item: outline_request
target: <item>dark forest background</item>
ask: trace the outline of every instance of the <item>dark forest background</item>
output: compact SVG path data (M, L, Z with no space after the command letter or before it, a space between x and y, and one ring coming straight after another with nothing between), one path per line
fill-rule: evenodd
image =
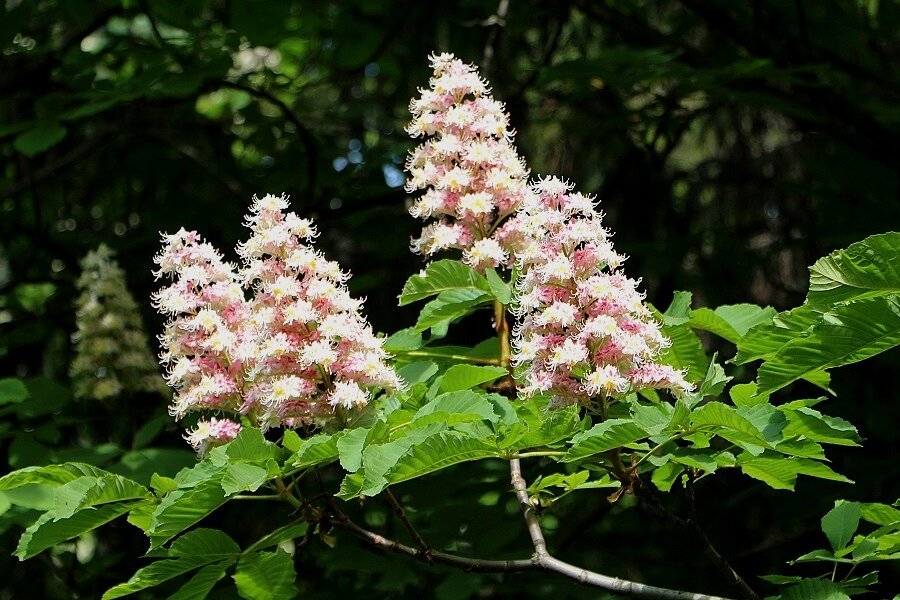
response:
M193 461L175 426L167 422L164 399L150 396L104 405L67 400L78 260L102 241L116 249L152 336L162 328L147 299L157 285L150 272L160 230L197 229L224 250L245 236L241 223L252 194L289 193L295 210L319 221L322 249L352 271L351 291L368 298L366 311L377 331L390 333L414 321L413 309L394 307L402 282L423 264L407 247L420 224L406 214L403 161L412 144L404 132L408 101L429 78L428 53L446 50L480 66L518 131L517 142L533 173L562 175L599 198L629 276L641 277L650 302L665 308L676 289L694 292L694 307L749 302L785 309L802 303L808 280L807 266L828 252L900 225L900 2L885 0L622 1L614 0L392 1L132 0L6 0L0 11L0 374L30 379L34 405L0 419L0 451L11 468L73 458L127 464L128 436L152 420L157 454L139 469L170 468ZM899 497L897 351L835 373L827 412L854 422L866 440L862 448L831 453L835 467L856 485L801 479L796 493L774 491L737 473L723 472L697 486L698 508L720 550L759 590L775 591L755 575L789 572L784 562L824 543L817 521L837 498L891 503ZM608 572L664 585L725 594L734 593L689 540L623 500L610 507L602 493L578 492L554 507L559 523L550 540L560 556ZM317 540L298 556L299 581L306 597L337 598L360 590L373 597L597 597L594 592L544 574L500 576L457 573L372 553L339 536ZM527 550L529 544L500 465L478 464L398 487L435 541L462 535L478 555L501 557ZM140 533L123 522L101 530L91 549L48 553L23 564L8 556L28 513L2 516L0 597L94 598L135 571L147 546ZM219 525L247 540L278 517L241 507L214 516ZM366 513L371 527L387 527L387 509L379 504ZM900 587L897 568L881 570L885 594ZM668 499L676 511L683 505L677 490ZM487 316L483 325L467 342L485 338Z

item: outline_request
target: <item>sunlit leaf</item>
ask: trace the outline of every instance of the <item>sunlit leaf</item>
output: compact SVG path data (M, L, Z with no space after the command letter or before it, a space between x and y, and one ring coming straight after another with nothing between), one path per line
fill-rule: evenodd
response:
M489 295L491 290L489 283L484 277L469 267L458 261L445 259L437 261L428 266L424 275L413 275L405 284L399 298L399 305L403 305L451 290L467 290L471 292L479 292Z

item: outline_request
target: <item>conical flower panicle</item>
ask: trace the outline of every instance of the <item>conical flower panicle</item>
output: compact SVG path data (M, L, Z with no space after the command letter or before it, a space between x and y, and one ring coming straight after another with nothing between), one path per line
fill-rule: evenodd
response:
M406 131L413 137L422 137L426 140L409 155L406 166L409 175L406 186L408 192L425 191L411 204L410 215L432 221L412 243L412 249L427 256L449 249L462 249L464 262L480 272L490 267L510 266L513 237L504 233L503 224L517 209L528 192L528 170L513 145L514 133L510 128L503 104L492 97L486 83L480 78L475 67L464 63L449 53L430 56L434 72L429 89L420 89L421 97L411 100L410 107L413 118Z
M286 197L267 196L252 207L248 222L253 235L238 250L244 262L243 279L245 287L252 289L251 311L256 340L255 360L246 389L245 401L262 408L261 419L268 424L283 423L290 426L329 417L336 408L361 407L369 401L371 387L394 389L400 388L400 379L385 362L388 357L370 326L360 314L362 302L349 296L345 283L349 277L336 262L327 260L309 245L317 233L311 222L284 211L287 207Z
M182 231L162 239L166 246L157 258L158 276L173 275L176 281L153 298L160 311L173 316L163 336L163 360L170 369L169 382L178 391L170 411L178 418L191 411L210 411L231 416L200 421L185 437L199 451L228 441L239 433L241 416L258 427L291 427L322 423L335 417L336 411L363 406L370 400L374 388L399 389L400 379L386 363L388 356L360 312L362 302L349 296L345 284L349 275L310 246L317 234L312 222L288 211L288 198L269 195L255 200L246 221L252 236L236 248L243 262L240 270L224 262L216 250L201 241L196 233Z
M637 289L638 281L627 278L620 270L624 257L616 253L591 198L572 191L573 186L557 178L546 178L533 184L533 195L526 200L515 220L514 227L529 237L518 253L521 273L517 281L519 322L514 331L514 364L524 365L524 384L519 388L522 395L549 394L557 405L581 404L591 408L601 398L621 396L645 388L667 389L678 396L691 389L682 372L654 361L659 351L669 345Z
M81 292L76 302L76 321L77 331L73 336L75 355L70 370L75 397L105 400L126 393L146 392L166 394L167 390L147 341L147 337L134 299L127 288L124 273L115 260L113 251L103 244L86 255L81 262L82 272L75 285Z
M249 307L233 265L226 263L217 250L196 233L181 229L175 234L163 235L164 250L154 258L159 267L155 274L157 278L169 276L174 278L174 282L153 295L153 303L159 312L170 317L160 338L163 351L160 356L162 364L167 368L167 381L176 390L169 412L179 420L191 411L208 410L239 414L244 404L242 392L245 363L253 360L254 342L250 332L243 325L249 314Z

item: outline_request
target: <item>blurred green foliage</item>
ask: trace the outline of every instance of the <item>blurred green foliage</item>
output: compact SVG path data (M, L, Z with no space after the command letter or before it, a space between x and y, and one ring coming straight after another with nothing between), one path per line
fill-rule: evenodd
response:
M782 309L798 305L806 293L807 265L836 248L900 225L900 2L883 0L706 1L514 0L497 4L481 2L214 0L6 0L0 26L0 373L25 379L26 389L3 390L0 433L9 468L71 459L99 464L147 484L154 468L172 473L192 460L157 396L135 397L115 411L69 400L67 388L79 258L103 241L115 248L136 298L146 298L155 286L150 270L159 230L200 229L219 247L231 247L242 234L239 224L252 193L290 193L294 209L319 220L325 252L353 271L353 293L368 296L367 313L377 329L390 333L414 321L415 310L394 307L405 277L422 266L406 245L418 224L405 213L402 165L411 143L404 133L408 99L428 80L427 53L447 50L480 65L517 126L519 147L535 174L563 174L600 198L619 250L630 255L629 274L643 277L650 301L666 307L674 289L691 289L701 305L752 302ZM896 352L839 372L829 412L857 423L866 443L835 457L838 471L852 474L857 486L804 480L800 497L725 474L698 491L697 503L721 550L742 574L777 573L786 561L822 544L819 520L835 496L891 502L900 495L893 377ZM559 502L544 523L560 556L598 569L677 587L721 592L726 587L692 544L623 500L611 506L601 494L572 494ZM496 576L464 574L370 553L349 539L322 537L311 544L337 545L337 551L301 554L300 585L308 596L337 599L359 589L381 598L418 593L439 598L544 596L595 597L594 592L539 574ZM455 469L398 489L433 545L449 540L485 555L517 555L527 548L513 496L505 493L505 465L484 462L461 482ZM87 540L20 565L3 551L0 597L95 597L136 570L147 545L138 533L120 523ZM216 519L245 526L242 544L285 521L286 514L253 513L267 522L249 522L230 504ZM370 527L398 528L387 507L369 505L364 515ZM4 528L29 520L0 501ZM898 589L900 574L882 569L883 590ZM7 529L0 538L4 551L15 547L16 532ZM475 328L455 341L473 344L485 337ZM147 304L145 322L160 330ZM481 498L475 511L462 499ZM33 493L35 509L48 500Z

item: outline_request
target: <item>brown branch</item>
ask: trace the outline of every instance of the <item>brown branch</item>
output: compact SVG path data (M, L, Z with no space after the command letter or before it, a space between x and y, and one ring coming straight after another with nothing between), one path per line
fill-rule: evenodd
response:
M651 490L641 485L634 486L635 493L654 514L672 528L686 530L695 537L704 553L717 569L725 576L728 581L736 586L746 600L760 600L760 598L719 552L697 522L695 512L690 508L691 517L686 519L674 514L663 506L655 496ZM693 502L689 497L689 503Z
M718 551L714 546L697 518L693 485L693 477L689 476L686 485L686 494L688 502L689 514L688 522L690 529L703 547L705 553L710 560L729 581L738 588L746 600L760 600L760 596L755 592Z
M432 549L407 518L405 510L391 490L386 487L385 492L386 501L393 511L395 515L401 522L407 531L419 547L420 554L423 555L428 562L432 562Z
M645 585L637 582L606 576L571 564L555 558L548 553L538 517L527 491L527 484L522 475L519 459L512 459L510 463L511 481L521 508L535 550L532 561L537 568L558 573L585 584L597 587L615 593L656 600L726 600L720 597Z
M330 507L332 515L331 523L338 527L347 530L368 543L377 548L400 554L404 554L428 563L436 563L476 572L515 572L527 570L534 568L533 561L528 559L506 560L493 560L469 558L434 550L427 556L420 550L368 530L352 522L337 506L333 499L329 498Z

